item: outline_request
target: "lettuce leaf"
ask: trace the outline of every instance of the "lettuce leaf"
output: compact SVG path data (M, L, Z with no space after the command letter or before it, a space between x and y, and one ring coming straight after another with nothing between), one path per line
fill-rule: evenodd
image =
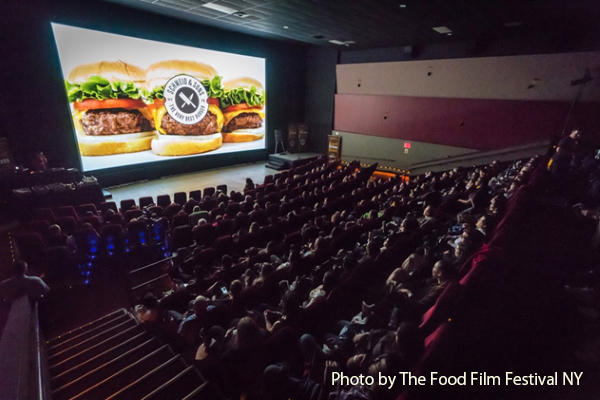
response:
M223 96L224 92L220 76L216 76L209 80L205 80L201 81L207 93L208 97L216 98L219 99ZM153 103L154 99L163 100L164 98L164 86L154 88L150 91L143 89L141 91L141 95L145 102L149 104Z
M263 90L259 95L258 90L254 85L248 90L243 88L233 89L225 93L221 99L221 107L226 107L232 105L237 105L241 103L246 103L251 107L265 104L266 93Z
M69 102L80 101L88 99L102 100L109 99L139 99L142 97L141 90L132 82L127 82L121 81L111 82L99 76L94 75L89 77L86 81L80 84L71 83L65 80L65 84Z

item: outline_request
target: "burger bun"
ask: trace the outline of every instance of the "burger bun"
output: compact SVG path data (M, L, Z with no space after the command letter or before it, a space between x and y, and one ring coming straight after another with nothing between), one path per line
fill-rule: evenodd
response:
M223 139L221 133L216 133L209 135L191 136L168 135L160 134L151 142L152 151L156 154L162 156L174 156L191 155L203 153L215 150L222 146Z

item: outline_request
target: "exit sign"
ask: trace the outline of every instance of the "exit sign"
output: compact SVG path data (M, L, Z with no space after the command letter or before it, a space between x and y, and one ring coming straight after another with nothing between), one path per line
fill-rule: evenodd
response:
M404 148L406 149L410 149L412 145L411 143L407 142L404 143Z

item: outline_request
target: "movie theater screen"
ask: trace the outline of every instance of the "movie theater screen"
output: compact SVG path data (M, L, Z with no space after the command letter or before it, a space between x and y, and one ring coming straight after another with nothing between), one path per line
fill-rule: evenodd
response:
M56 24L52 24L61 64L71 115L83 171L90 171L143 163L261 149L265 149L265 96L265 59L165 43Z

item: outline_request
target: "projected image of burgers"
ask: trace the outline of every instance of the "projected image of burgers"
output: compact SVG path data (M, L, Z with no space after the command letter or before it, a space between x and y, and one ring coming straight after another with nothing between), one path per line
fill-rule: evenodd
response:
M264 137L265 131L263 124L265 117L265 92L262 84L255 79L247 77L243 77L225 82L223 86L225 91L221 99L221 106L224 114L223 137L223 141L228 143L243 142L248 142L258 140Z
M69 101L73 106L73 119L81 156L101 156L144 151L151 149L151 142L155 135L152 116L142 98L142 87L145 83L145 73L142 68L120 61L100 62L81 65L72 69L66 82L66 87Z
M158 135L152 142L152 149L155 154L165 156L174 156L198 154L214 150L220 148L222 144L221 132L224 119L220 107L219 99L223 94L221 80L214 68L209 65L193 61L170 60L156 63L149 66L146 72L148 90L145 94L149 109L151 110Z

